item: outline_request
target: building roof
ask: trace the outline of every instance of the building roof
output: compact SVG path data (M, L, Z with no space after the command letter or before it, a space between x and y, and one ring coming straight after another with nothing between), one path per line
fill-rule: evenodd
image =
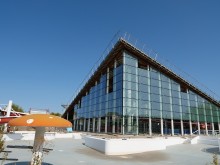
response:
M93 74L88 81L80 91L68 107L64 113L63 116L65 116L67 112L69 112L73 106L78 100L81 96L83 96L86 91L86 90L90 88L92 84L94 84L97 79L96 78L101 75L101 74L109 65L112 61L114 59L118 56L125 50L131 53L132 55L137 57L145 61L159 71L171 78L175 81L186 87L190 90L201 96L212 103L219 107L220 107L220 102L219 102L189 82L176 74L172 71L149 56L122 38L120 38L113 48L102 62L100 65Z

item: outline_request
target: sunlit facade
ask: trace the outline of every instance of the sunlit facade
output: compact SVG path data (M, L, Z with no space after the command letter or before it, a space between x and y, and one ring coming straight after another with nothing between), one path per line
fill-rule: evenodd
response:
M117 43L114 48L102 63L97 70L69 106L63 115L63 117L69 120L73 123L73 130L103 133L126 134L160 134L162 135L167 134L181 134L179 135L198 133L213 133L220 129L220 103L207 95L168 69L140 51L124 40L120 39Z

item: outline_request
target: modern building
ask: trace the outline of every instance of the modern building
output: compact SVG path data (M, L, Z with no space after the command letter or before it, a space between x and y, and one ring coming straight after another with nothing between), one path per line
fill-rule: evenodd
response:
M69 120L73 123L73 129L75 130L102 133L127 134L162 134L160 135L169 134L173 135L176 134L184 135L182 134L205 133L214 133L220 129L220 103L196 87L138 49L124 39L120 38L109 53L102 62L94 73L88 80L84 86L73 100L64 113L63 117Z

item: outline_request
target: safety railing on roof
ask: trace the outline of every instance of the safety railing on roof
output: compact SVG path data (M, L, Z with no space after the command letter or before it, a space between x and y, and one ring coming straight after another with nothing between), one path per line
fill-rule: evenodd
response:
M201 83L192 76L181 69L166 59L159 55L159 53L154 50L149 48L147 44L144 43L131 36L129 33L125 32L126 33L117 32L109 43L108 45L98 60L82 82L77 89L72 98L67 105L71 105L70 104L77 95L78 95L80 91L92 76L93 76L97 69L105 58L110 52L114 47L117 42L121 39L125 41L137 49L153 59L174 73L178 76L194 86L199 89L210 97L216 100L220 100L220 96L218 95L203 84Z
M130 34L126 33L125 33L124 37L121 38L124 40L135 47L137 49L141 51L146 55L150 57L174 73L181 78L194 86L206 94L210 97L216 100L220 100L220 96L218 95L207 87L207 86L200 82L194 77L189 74L174 64L173 64L168 60L159 55L159 53L154 50L149 48L146 44L140 41L135 38L133 38Z

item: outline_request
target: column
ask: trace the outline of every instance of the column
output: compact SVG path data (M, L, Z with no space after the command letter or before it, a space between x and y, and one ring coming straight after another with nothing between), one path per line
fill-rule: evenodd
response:
M201 133L200 128L199 116L198 103L198 98L196 94L195 96L196 104L196 108L197 112L196 110L197 114L197 121L198 135L202 134Z
M140 134L139 133L139 118L140 117L136 116L137 125L135 127L136 131L136 135Z
M114 135L115 131L115 115L113 115L112 118L112 132Z
M215 135L215 128L214 123L213 119L214 121L213 116L213 110L211 104L210 105L210 109L211 115L211 119L212 123L211 121L212 131L212 135Z
M182 100L181 102L182 99L181 92L179 92L179 99L180 111L180 115L181 119L180 120L181 132L181 136L184 136L184 131L183 118L182 105ZM180 88L179 90L181 91Z
M67 111L67 120L69 120L69 113Z
M212 123L212 133L214 136L215 132L214 123Z
M151 94L150 84L151 86L150 77L150 68L148 64L147 68L148 72L148 91L149 91L148 95L149 103L148 102L149 110L149 135L152 136L152 129L151 114L151 102L150 104L151 100L150 92Z
M172 118L171 121L171 135L174 136L174 123Z
M171 136L175 135L174 134L174 127L173 118L174 118L173 115L174 117L173 113L173 109L172 104L173 106L172 92L172 83L170 79L169 80L169 91L170 103L171 117L171 121L170 119L171 123Z
M152 136L152 125L151 118L149 118L149 135Z
M198 128L198 133L200 136L201 131L200 133L200 122L197 122Z
M190 135L192 135L192 123L190 119L189 123L190 127Z
M115 110L116 110L115 106L112 107L114 107L113 110L114 110L113 113L115 115L112 115L112 133L114 134L116 130L116 118L115 114L116 114ZM115 73L116 75L117 62L116 58L114 61L114 65L113 76L116 76ZM117 105L116 104L116 94L114 91L113 100L114 98L113 105ZM113 77L113 90L117 88L114 88L115 78L116 77Z
M163 110L162 103L162 91L161 78L161 74L158 74L159 78L158 76L159 80L159 92L160 106L160 120L161 134L163 137L163 119L162 108Z
M107 82L106 89L106 93L109 93L109 68L107 68Z
M106 88L106 93L109 93L109 66L107 69L107 80L106 85L107 83ZM107 133L108 121L107 115L105 118L105 133Z
M220 123L218 123L218 128L220 134Z
M183 122L182 120L180 121L181 127L181 135L183 136L184 135L184 131Z
M190 103L189 90L187 90L187 101L188 107L189 119L190 133L191 136L192 134L192 125L191 116Z
M125 133L125 117L124 119L125 114L125 110L124 103L125 105L124 99L122 96L122 125L121 123L122 131L123 136ZM123 64L123 83L122 81L123 85L124 87L125 85L125 67L124 62ZM123 52L123 62L125 61L125 56ZM124 90L122 87L123 92L122 92L124 96Z
M73 123L74 123L73 127L75 131L76 129L76 119L74 119Z
M131 116L128 116L126 126L127 124L127 132L130 133L131 132L131 128L132 122Z
M75 122L75 130L78 130L78 119L76 119Z
M105 133L107 133L107 125L108 119L106 115L105 120Z
M161 129L161 134L163 137L163 121L162 117L160 121Z
M92 132L95 132L95 118L93 118L93 123Z
M122 131L123 136L125 134L124 129L125 122L124 121L124 115L122 118L122 125L121 123ZM218 125L220 126L220 124ZM219 128L220 128L220 127L219 127Z
M101 117L99 117L98 120L98 129L97 129L100 134L101 122Z
M90 118L88 118L88 126L87 124L88 128L87 126L87 131L90 132Z
M84 133L86 130L86 119L84 117L83 129Z
M81 119L79 119L79 130L82 131L83 129L83 120Z
M80 119L78 119L77 122L77 129L80 130Z
M205 107L205 102L203 98L202 100L203 104L203 108L205 121L205 134L208 135L208 132L207 121Z
M208 135L208 131L207 122L205 122L205 129L206 135Z

